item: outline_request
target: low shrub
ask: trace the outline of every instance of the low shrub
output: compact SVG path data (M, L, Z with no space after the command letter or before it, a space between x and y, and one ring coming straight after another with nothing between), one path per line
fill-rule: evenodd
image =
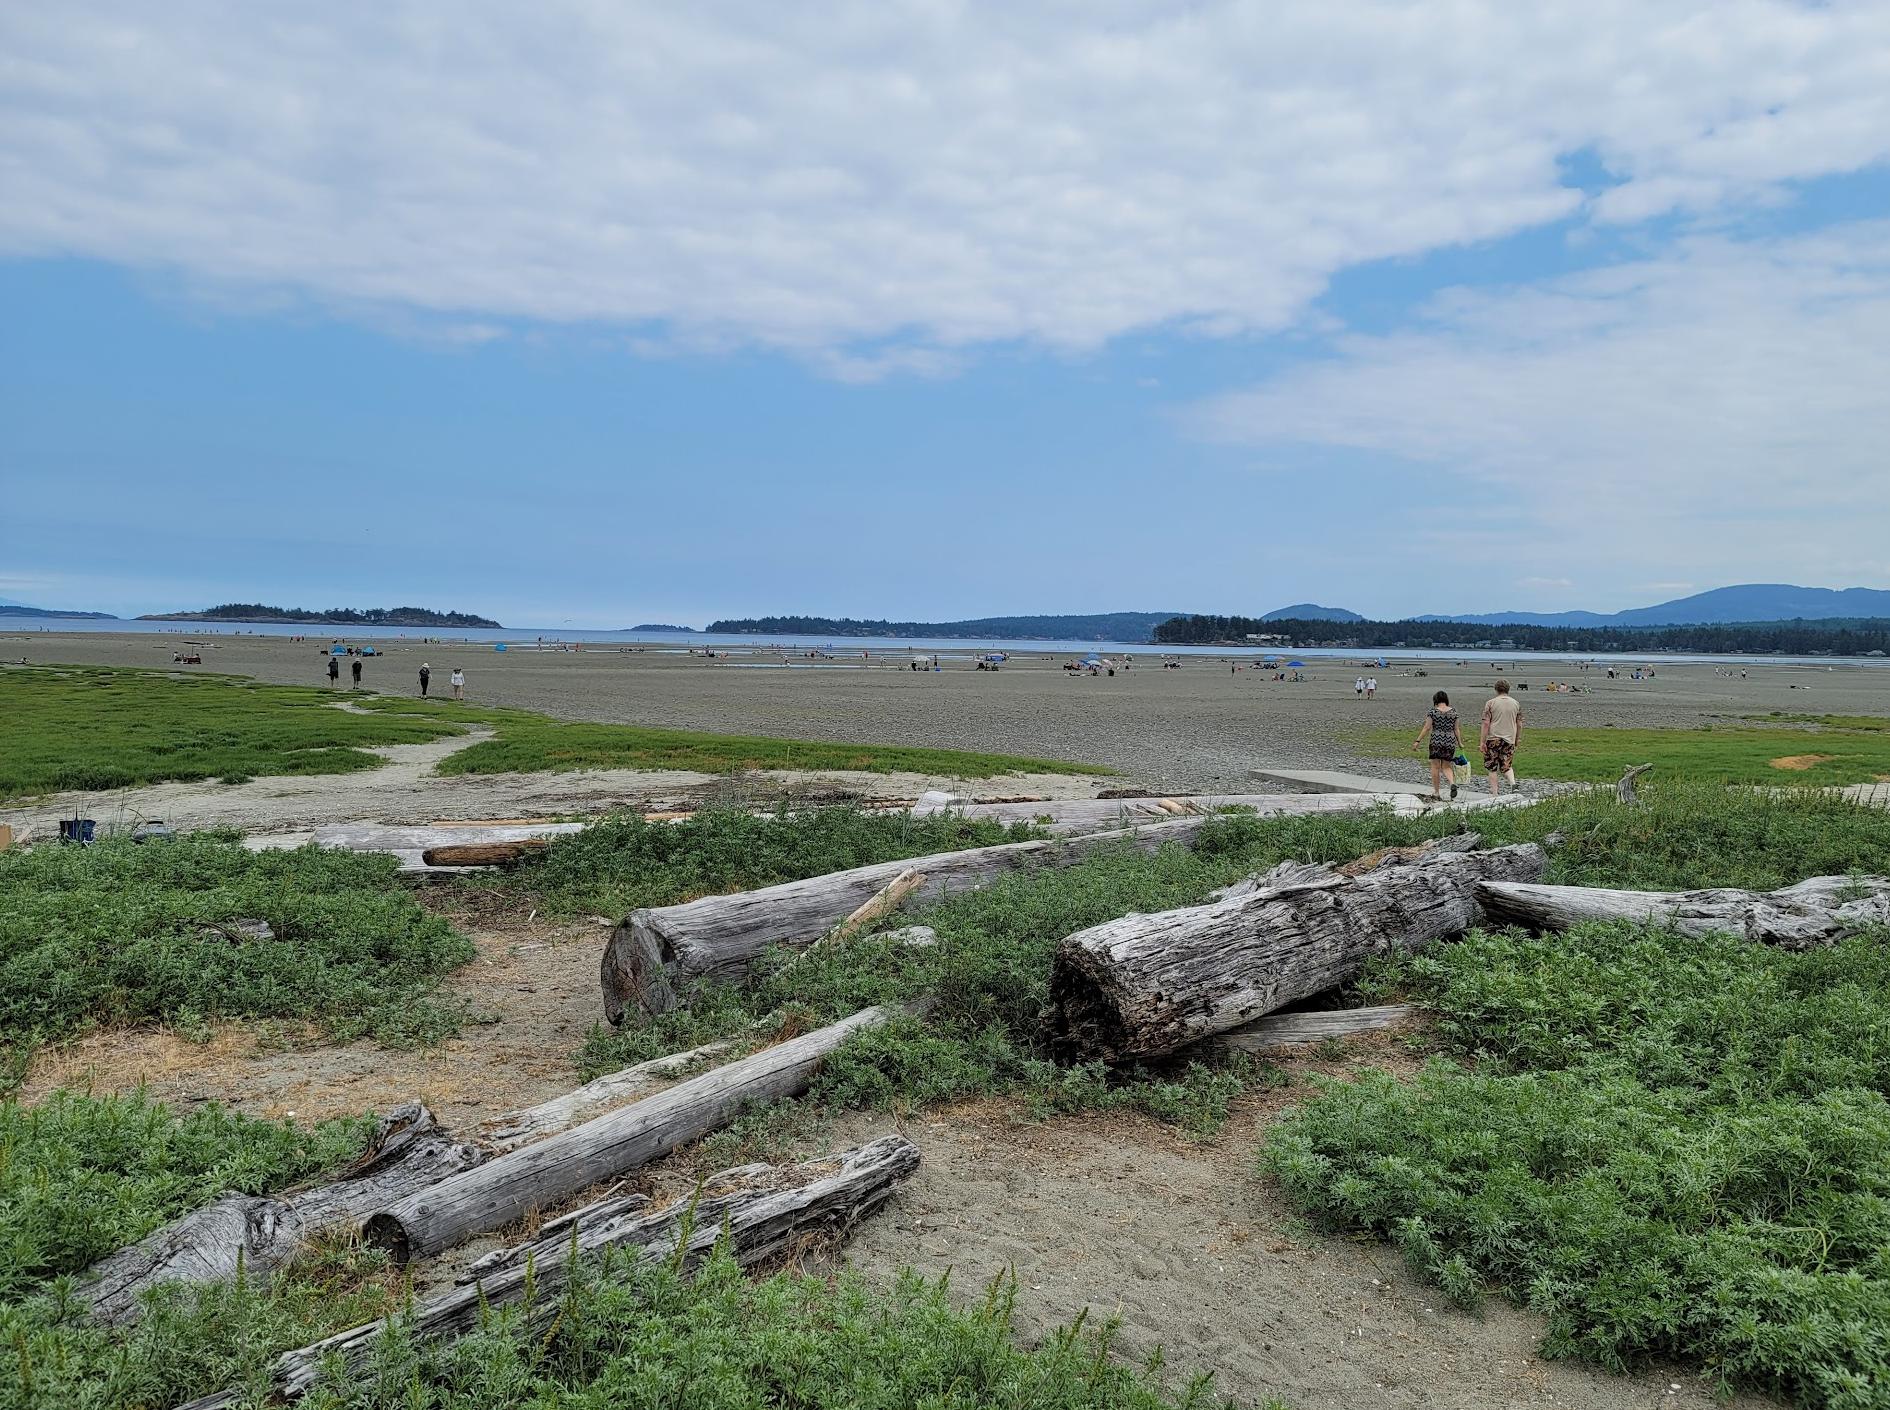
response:
M1663 1355L1702 1361L1724 1384L1762 1387L1809 1406L1881 1407L1890 1372L1890 938L1880 934L1800 955L1721 936L1698 938L1618 924L1542 938L1481 934L1411 959L1399 972L1412 995L1440 1014L1439 1037L1450 1052L1407 1085L1380 1074L1329 1086L1274 1130L1264 1161L1303 1207L1342 1227L1370 1230L1399 1244L1411 1265L1467 1304L1499 1285L1549 1316L1548 1354L1581 1356L1617 1369Z
M96 1024L277 1016L315 1020L343 1039L369 1033L400 1044L435 1040L457 1029L459 1008L436 993L436 979L474 956L472 943L423 907L396 881L397 863L392 857L314 849L256 853L204 835L138 843L112 839L87 847L42 846L0 853L0 1042L16 1050ZM266 922L269 937L237 923Z

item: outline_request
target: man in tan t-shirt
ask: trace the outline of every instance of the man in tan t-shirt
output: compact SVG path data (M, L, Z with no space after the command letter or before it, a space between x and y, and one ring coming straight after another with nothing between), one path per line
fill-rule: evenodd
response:
M1507 680L1499 679L1495 684L1496 694L1484 705L1480 728L1480 744L1492 796L1499 795L1503 778L1514 786L1513 756L1520 739L1522 713L1519 703L1511 697Z

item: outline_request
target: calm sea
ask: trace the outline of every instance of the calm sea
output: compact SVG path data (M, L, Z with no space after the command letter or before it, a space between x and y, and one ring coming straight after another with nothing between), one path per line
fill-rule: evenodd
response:
M1602 660L1825 667L1835 665L1885 667L1890 659L1654 653L1650 655L1445 649L1404 649L1380 652L1337 648L1247 648L1227 646L1177 646L1095 641L922 638L835 638L793 635L765 636L712 633L671 633L562 629L357 628L342 634L332 627L271 623L248 624L76 619L0 616L0 640L49 633L154 633L199 638L214 636L303 636L313 640L436 640L554 646L566 642L613 649L635 643L657 650L678 652L706 647L771 656L823 650L838 659L933 652L959 659L995 652L1081 657L1089 654L1150 656L1267 657L1290 660L1338 659L1351 662L1413 660L1503 661L1524 657L1551 660Z

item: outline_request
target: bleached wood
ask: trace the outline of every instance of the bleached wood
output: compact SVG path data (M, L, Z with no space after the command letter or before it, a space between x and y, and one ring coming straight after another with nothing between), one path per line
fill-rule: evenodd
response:
M829 1159L788 1167L743 1166L709 1177L696 1198L653 1212L634 1208L510 1250L502 1266L490 1275L422 1303L400 1320L405 1334L424 1344L452 1340L478 1326L484 1309L520 1302L531 1288L528 1322L536 1330L557 1316L575 1256L582 1261L605 1253L650 1263L675 1257L686 1269L703 1260L724 1237L730 1254L745 1267L767 1261L813 1238L840 1239L880 1204L919 1166L919 1150L902 1136L890 1135ZM324 1365L336 1364L345 1376L366 1365L391 1323L385 1320L356 1327L279 1356L270 1371L271 1390L285 1400L296 1400L318 1384ZM238 1392L228 1390L192 1402L181 1410L220 1410L237 1402Z
M1271 1014L1252 1023L1221 1034L1216 1041L1223 1049L1251 1053L1263 1053L1283 1047L1319 1042L1389 1027L1408 1020L1419 1011L1413 1006L1399 1004L1344 1010Z
M363 1156L332 1180L304 1190L275 1197L228 1195L97 1261L81 1277L81 1289L98 1319L124 1323L138 1316L143 1292L166 1282L214 1283L233 1280L240 1262L247 1278L261 1284L296 1257L315 1233L332 1226L352 1227L369 1212L479 1164L484 1154L476 1147L451 1140L424 1105L409 1103L394 1109L381 1121Z
M980 887L1005 874L1033 867L1066 867L1109 847L1130 846L1152 853L1164 844L1190 845L1212 819L1201 816L1106 832L1004 844L862 867L768 887L635 912L614 930L603 954L600 977L606 1015L615 1024L627 1011L657 1014L677 1006L689 988L706 980L736 983L770 947L805 948L908 869L924 875L911 900Z
M1053 964L1047 1032L1054 1051L1067 1059L1116 1061L1165 1055L1350 979L1374 955L1403 952L1470 928L1482 920L1476 883L1486 880L1533 880L1541 876L1545 858L1539 846L1526 844L1483 852L1443 853L1351 876L1330 869L1200 906L1117 919L1071 935L1060 943Z
M1624 805L1631 805L1637 803L1636 783L1640 776L1653 768L1652 762L1627 767L1616 786L1617 800Z
M1719 932L1740 935L1751 941L1795 949L1825 945L1869 927L1890 924L1890 878L1829 876L1810 879L1772 893L1733 889L1661 892L1525 884L1492 880L1479 886L1479 897L1492 922L1557 932L1590 921L1654 922L1690 936Z
M368 1241L389 1250L398 1262L434 1253L474 1235L498 1229L537 1210L556 1207L584 1191L697 1140L726 1124L746 1105L780 1100L804 1090L826 1055L856 1033L884 1024L896 1010L877 1007L859 1011L846 1019L677 1083L664 1091L505 1154L388 1204L368 1218L363 1231Z
M686 1051L659 1057L600 1077L568 1093L532 1107L504 1113L481 1124L476 1133L481 1144L491 1151L501 1152L566 1129L626 1101L653 1086L676 1077L704 1061L723 1054L735 1045L732 1041L717 1041Z

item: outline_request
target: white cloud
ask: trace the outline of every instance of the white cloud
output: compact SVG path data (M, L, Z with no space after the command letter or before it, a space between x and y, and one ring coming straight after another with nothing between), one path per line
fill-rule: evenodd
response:
M812 353L840 376L947 368L952 350L1001 339L1083 348L1135 328L1168 325L1209 333L1279 328L1297 318L1331 273L1357 262L1503 235L1577 210L1583 198L1560 184L1557 157L1588 148L1621 180L1592 205L1602 221L1715 210L1773 195L1781 182L1854 169L1890 154L1890 5L1773 0L1585 0L1156 5L1117 0L981 6L942 0L813 5L373 0L298 11L204 0L0 6L0 253L85 255L359 309L397 309L474 329L507 320L652 324L640 336L697 347L761 344Z
M1519 517L1512 532L1474 532L1469 545L1487 556L1531 545L1524 567L1580 568L1583 587L1614 592L1660 567L1691 574L1694 581L1724 581L1729 567L1751 579L1841 584L1890 580L1890 228L1890 221L1834 226L1818 234L1743 244L1713 237L1686 241L1656 258L1530 287L1442 294L1417 326L1390 336L1338 338L1330 360L1304 363L1267 383L1195 408L1194 425L1215 438L1261 446L1320 444L1378 453L1408 463L1414 526L1461 523L1469 506L1499 506Z

